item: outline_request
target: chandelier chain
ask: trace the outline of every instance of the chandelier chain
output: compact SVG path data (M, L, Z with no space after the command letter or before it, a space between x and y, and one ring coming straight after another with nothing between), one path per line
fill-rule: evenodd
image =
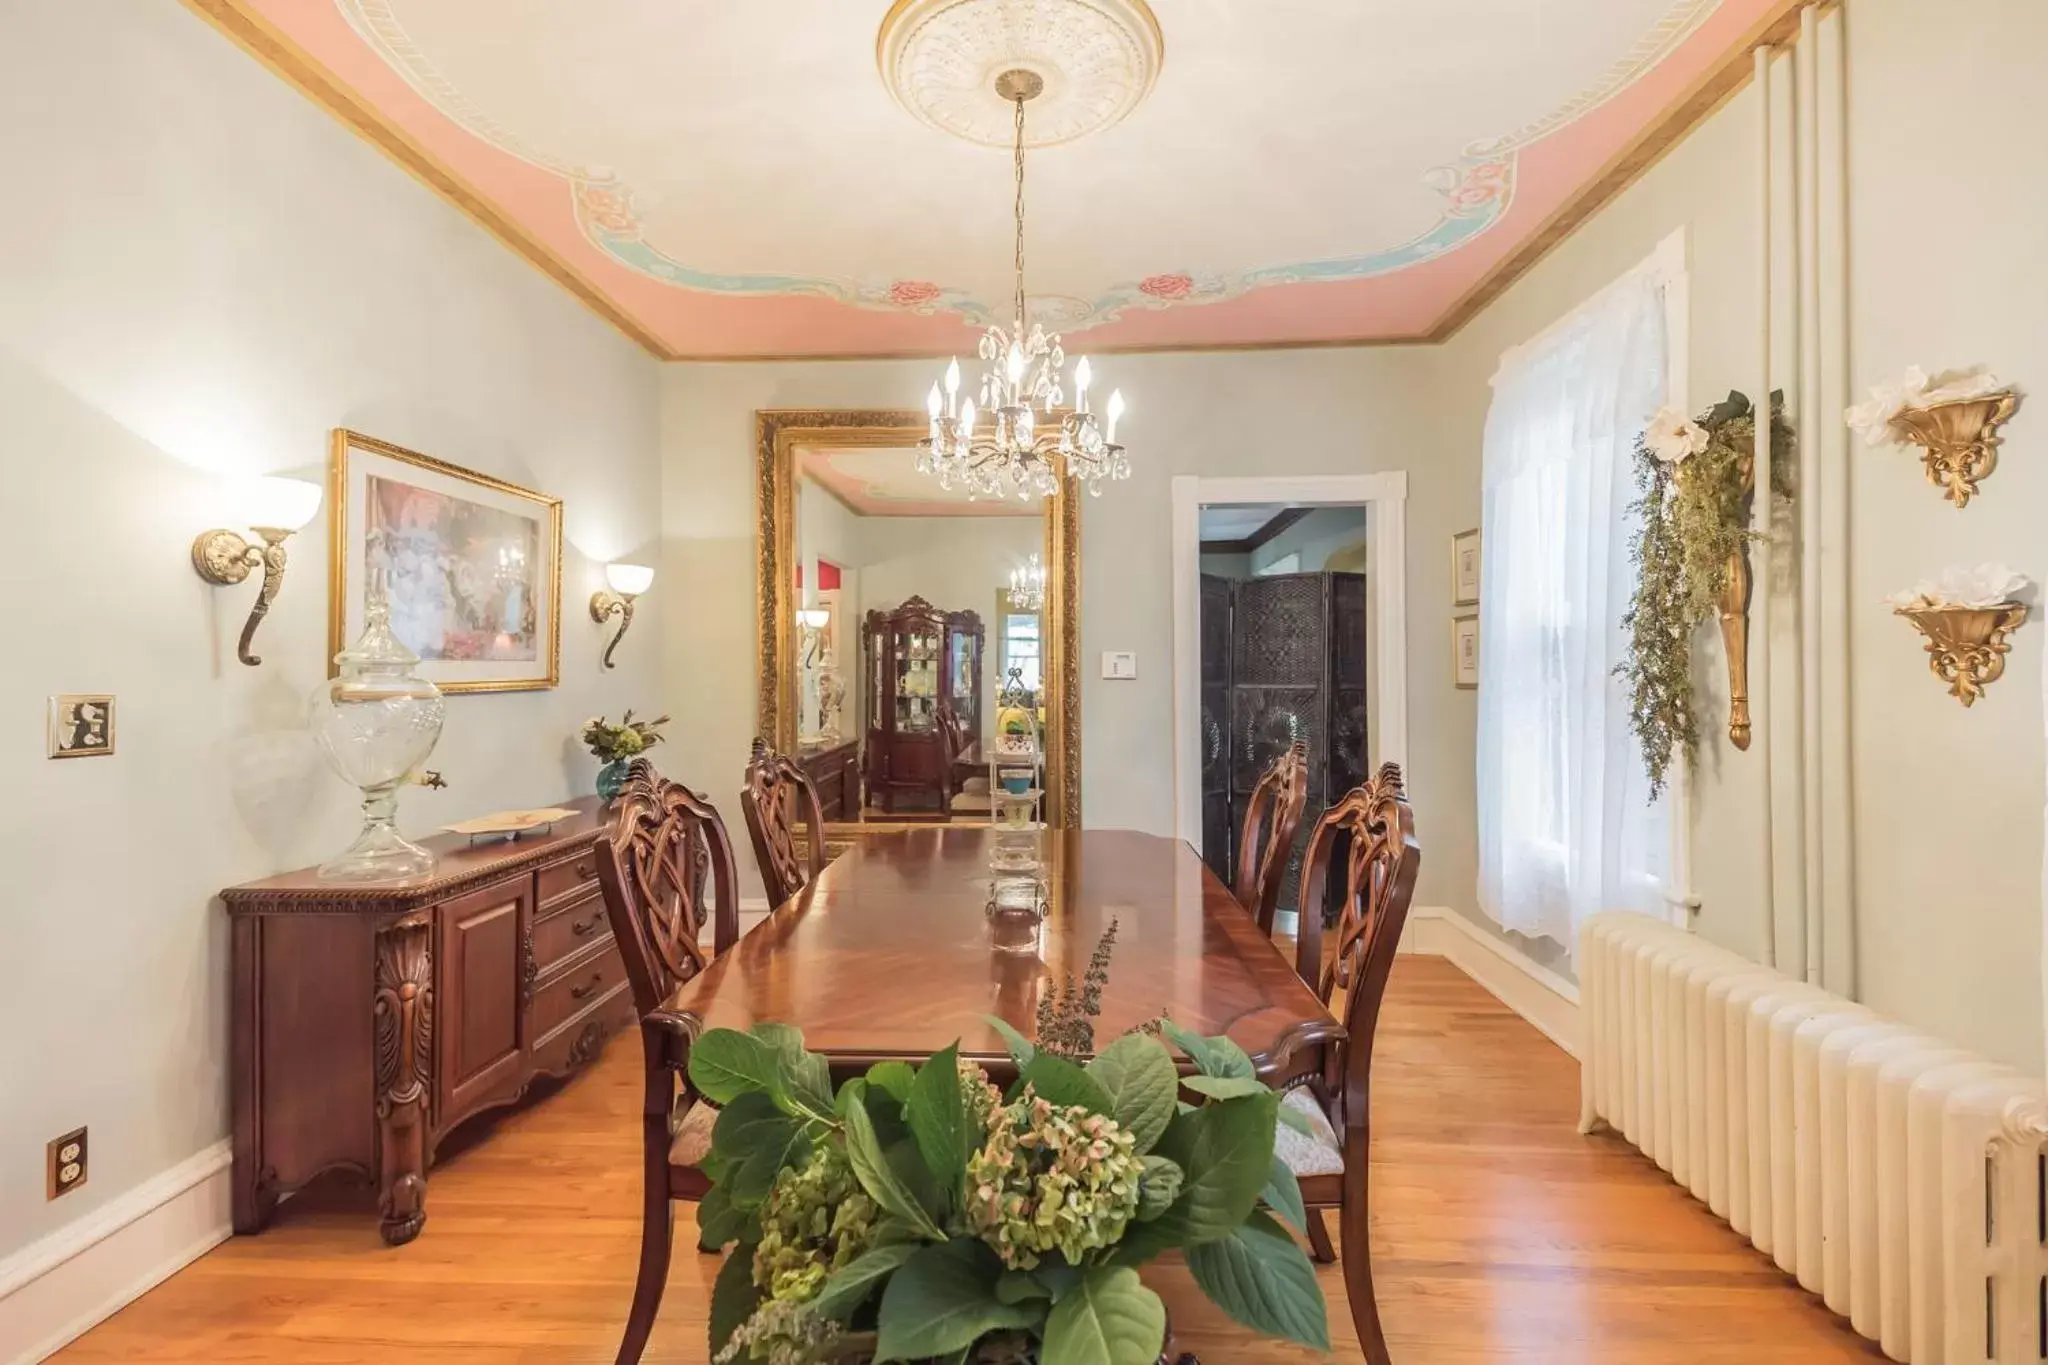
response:
M1020 95L1015 99L1014 132L1014 150L1013 154L1015 182L1014 217L1015 237L1014 262L1015 277L1014 314L1016 329L1021 336L1025 317L1025 265L1024 242L1025 220L1025 98Z

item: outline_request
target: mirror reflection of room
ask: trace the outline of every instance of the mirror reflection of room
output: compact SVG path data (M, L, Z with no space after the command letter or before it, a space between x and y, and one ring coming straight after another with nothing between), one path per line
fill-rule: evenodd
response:
M1043 501L978 500L917 473L914 448L804 448L796 459L796 549L798 761L817 785L828 822L986 822L990 817L989 750L1006 686L1029 708L1041 704L1044 634Z

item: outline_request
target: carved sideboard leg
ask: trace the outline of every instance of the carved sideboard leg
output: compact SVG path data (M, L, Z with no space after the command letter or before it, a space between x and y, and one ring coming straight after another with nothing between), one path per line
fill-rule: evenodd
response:
M425 1160L433 1044L432 917L421 915L405 918L379 931L376 938L374 1030L377 1137L377 1175L381 1232L386 1243L400 1246L417 1236L425 1221Z

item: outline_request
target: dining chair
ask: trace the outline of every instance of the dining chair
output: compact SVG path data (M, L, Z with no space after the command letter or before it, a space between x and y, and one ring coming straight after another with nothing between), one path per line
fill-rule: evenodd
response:
M822 809L814 783L793 760L770 749L762 738L755 737L745 775L742 797L744 812L765 893L771 908L789 899L826 863ZM807 828L808 856L800 859L793 826L800 818Z
M1236 855L1233 894L1246 911L1253 915L1263 936L1271 936L1278 902L1307 797L1308 772L1306 744L1297 739L1264 769L1247 802Z
M709 1151L717 1110L697 1097L687 1081L688 1054L696 1033L695 1022L669 1006L675 992L738 939L737 874L731 845L722 819L713 807L679 784L661 778L644 757L631 764L608 839L599 841L597 871L607 912L640 1017L644 1057L642 1250L631 1309L617 1359L620 1365L639 1362L663 1297L673 1243L673 1202L701 1200L711 1186L700 1165ZM700 940L708 917L714 931L709 955ZM708 905L704 894L707 875L715 898Z
M1321 917L1305 914L1297 918L1297 970L1329 1007L1341 988L1345 1040L1324 1052L1320 1069L1282 1099L1307 1121L1308 1135L1282 1124L1275 1150L1296 1175L1308 1214L1307 1232L1315 1259L1327 1263L1337 1259L1324 1222L1324 1210L1336 1209L1342 1239L1344 1279L1359 1340L1369 1365L1390 1365L1371 1275L1368 1197L1371 1068L1377 1022L1422 858L1398 765L1391 763L1322 814L1314 826L1304 857L1301 904L1321 905L1343 835L1341 912L1326 963Z

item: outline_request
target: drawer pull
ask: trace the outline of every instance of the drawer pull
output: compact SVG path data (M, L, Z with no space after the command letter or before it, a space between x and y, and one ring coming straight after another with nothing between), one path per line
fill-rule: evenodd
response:
M572 987L569 992L571 999L579 1001L587 998L601 986L603 979L602 972L593 973L590 980L586 983Z
M575 871L579 880L587 881L595 878L596 872L594 861L586 860L575 864Z
M597 930L605 921L605 913L601 911L583 920L572 921L571 928L572 934L578 937L586 936Z

